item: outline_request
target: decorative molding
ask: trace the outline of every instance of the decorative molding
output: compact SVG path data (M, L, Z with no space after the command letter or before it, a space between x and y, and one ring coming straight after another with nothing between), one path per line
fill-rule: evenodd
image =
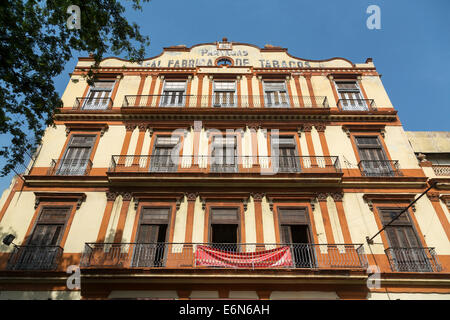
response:
M383 124L373 124L368 123L364 124L346 124L342 126L342 129L347 135L349 138L351 132L379 132L384 138L385 134L385 125Z
M196 201L197 197L200 194L196 193L186 193L187 200L191 202L194 201Z
M100 136L103 136L106 131L107 131L109 127L107 123L65 123L66 129L66 136L68 136L69 135L71 131L95 131L100 132Z
M176 202L176 210L177 212L180 208L182 200L182 198L178 198Z
M429 192L428 191L427 196L430 200L431 201L439 201L440 196L438 192Z
M399 204L403 204L407 205L411 203L415 198L416 194L365 194L363 195L363 199L368 205L370 210L373 211L373 207L375 203L382 204L386 204L390 203ZM415 207L413 205L412 207L413 211L415 211Z
M325 132L326 128L326 125L324 124L318 124L314 125L314 126L318 132Z
M253 198L255 203L256 202L261 202L265 195L265 193L257 192L256 193L252 193L250 194Z
M328 194L326 193L317 193L317 200L320 202L326 202L328 197Z
M245 199L243 199L243 206L244 212L247 211L248 206L249 198Z
M440 199L444 202L448 209L449 211L450 209L450 194L444 194L440 196Z
M117 199L118 193L116 192L106 192L106 195L107 201L115 201L116 197Z
M261 124L259 123L250 123L246 124L246 126L247 127L251 130L253 130L257 131L261 128Z
M133 197L132 193L126 192L121 192L120 194L122 197L123 201L131 201L132 197Z
M303 124L302 129L303 132L311 132L313 125L311 124Z
M148 124L144 123L140 123L139 122L138 127L139 132L145 132L148 128Z
M84 202L86 198L86 194L84 193L62 193L42 192L34 192L35 196L35 207L33 208L37 209L37 208L41 202L69 202L76 203L76 209L78 210L81 206L82 202Z
M135 123L126 123L125 125L126 131L134 131L135 127L136 129L137 124Z
M335 202L339 201L343 201L343 198L344 194L340 192L336 192L338 193L330 193L331 196Z

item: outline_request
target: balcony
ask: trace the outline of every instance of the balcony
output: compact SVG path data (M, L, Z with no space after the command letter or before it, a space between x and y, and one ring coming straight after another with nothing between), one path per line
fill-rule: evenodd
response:
M73 107L73 110L107 110L112 108L113 102L111 98L93 98L91 97L87 98L77 97L75 103Z
M62 256L63 250L60 246L38 246L28 245L26 246L16 246L10 256L7 266L7 270L55 270Z
M81 176L88 175L92 167L92 161L89 159L53 159L50 167L48 171L47 175L56 176Z
M434 165L433 163L432 167L436 176L450 176L450 165Z
M392 271L405 272L440 272L442 268L435 253L434 248L398 248L389 248L385 250L385 252L389 260L391 267Z
M109 172L117 173L119 172L140 173L168 173L172 172L181 173L260 173L268 174L285 173L337 173L341 172L339 161L337 156L281 156L277 157L265 156L236 156L226 157L202 156L180 156L134 155L123 156L119 155L113 155Z
M373 99L340 99L337 101L337 105L340 111L376 111L377 109L375 103Z
M341 269L365 269L367 265L366 256L361 245L351 244L265 244L197 243L86 243L81 262L81 267L88 268L123 268L127 269L138 268L192 268L259 269Z
M399 168L398 160L361 160L358 165L362 175L368 177L389 177L402 176L401 172Z
M169 108L173 107L178 108L188 107L193 108L321 108L319 109L329 108L328 102L326 96L316 96L312 97L306 96L294 96L290 97L286 96L276 99L272 96L264 95L261 96L257 95L252 96L240 95L229 95L225 96L221 95L181 95L126 95L123 102L122 108L151 108L160 107Z

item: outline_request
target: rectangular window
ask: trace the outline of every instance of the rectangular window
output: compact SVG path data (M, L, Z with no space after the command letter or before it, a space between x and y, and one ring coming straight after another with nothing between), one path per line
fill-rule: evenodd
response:
M183 107L185 102L186 81L165 81L164 83L163 92L160 105L162 107Z
M286 86L285 82L265 81L263 83L265 97L265 101L266 107L289 107L289 98L286 90Z
M292 252L296 268L312 268L315 264L314 253L314 249L310 244L312 243L310 235L308 218L306 208L280 208L278 211L278 217L280 226L281 242L284 244L291 246Z
M72 135L65 153L63 159L62 158L58 169L56 172L57 175L86 175L87 170L90 166L90 156L97 137L96 135Z
M298 155L296 142L294 136L278 136L278 139L275 137L272 138L272 163L277 160L273 158L278 156L278 162L279 172L300 172L301 170L299 163L299 159Z
M235 136L230 137L226 137L214 136L212 141L211 166L211 172L238 172L237 145L237 141Z
M237 208L211 208L210 225L210 241L213 247L223 250L228 251L237 251L237 244L239 241L239 214Z
M352 110L363 111L368 110L368 106L362 96L359 88L356 81L337 81L335 82L339 97L342 110Z
M236 107L236 85L235 81L214 81L214 85L213 104L214 107Z
M71 207L44 207L41 212L31 235L26 246L20 247L15 260L14 269L31 270L45 270L54 269L56 266L57 260L63 252L59 245L64 232L66 223L70 214Z
M389 249L392 259L391 263L393 263L397 271L414 271L425 272L432 271L430 264L425 251L420 242L417 236L410 218L408 212L404 212L401 216L388 226L387 226L385 230L388 240L390 248ZM387 224L400 213L403 209L383 209L379 211L383 225Z
M113 81L96 81L93 86L90 87L87 97L84 102L82 109L89 110L109 109L110 105L110 99L111 95L115 82Z
M135 247L133 259L133 267L161 267L165 266L166 254L166 247L168 232L170 208L142 208Z
M179 152L175 148L178 144L180 140L178 137L162 136L158 136L156 139L151 157L150 171L155 172L177 172L177 154L171 154Z
M393 176L395 173L394 169L391 163L387 158L378 137L376 136L358 136L360 137L355 137L355 139L360 157L361 158L360 167L364 175L369 176Z

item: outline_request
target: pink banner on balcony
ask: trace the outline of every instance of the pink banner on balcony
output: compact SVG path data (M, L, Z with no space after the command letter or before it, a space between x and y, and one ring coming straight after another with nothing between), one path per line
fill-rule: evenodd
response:
M247 252L242 252L242 253L230 251L231 250L226 251L206 246L197 246L195 253L196 266L215 266L222 267L245 268L264 268L277 267L292 266L293 264L291 253L289 247L285 246L270 250Z

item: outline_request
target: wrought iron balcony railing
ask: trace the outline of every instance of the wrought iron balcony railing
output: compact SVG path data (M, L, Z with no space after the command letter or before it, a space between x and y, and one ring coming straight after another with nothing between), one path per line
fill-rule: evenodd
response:
M9 270L54 270L59 263L62 256L63 250L60 246L44 246L26 245L24 246L16 246L10 256L8 261L7 268Z
M254 96L230 94L232 95L188 95L179 94L175 95L126 95L123 102L122 108L133 107L181 107L204 108L295 108L330 108L326 96L316 96L312 97L308 96L280 96L276 99L271 95L252 95Z
M245 244L223 243L86 243L81 262L81 266L87 268L220 268L273 269L363 269L367 267L367 260L362 246L355 244L317 244L299 243L277 244Z
M372 110L376 112L377 108L373 99L338 99L337 104L338 108L342 111L367 111Z
M386 176L402 176L401 172L399 168L399 164L397 160L361 160L358 165L359 168L363 176L373 177Z
M434 165L433 163L432 167L434 171L434 173L438 176L450 176L450 165Z
M74 110L104 110L111 109L113 104L113 102L111 98L104 97L102 98L96 98L88 97L84 98L80 97L77 97L75 103L73 107Z
M48 175L71 176L79 176L88 175L92 167L92 161L89 159L72 159L53 159L50 167L48 171Z
M265 173L269 174L282 173L336 173L341 172L339 161L337 156L260 156L232 156L228 157L206 156L170 156L166 155L162 156L154 155L113 155L109 172L132 172L136 173L153 172L170 172L185 173L189 172L202 173Z
M435 253L434 248L420 248L422 247L414 248L398 248L389 248L385 250L385 252L389 260L391 267L392 271L407 272L440 272L442 269L437 256Z

